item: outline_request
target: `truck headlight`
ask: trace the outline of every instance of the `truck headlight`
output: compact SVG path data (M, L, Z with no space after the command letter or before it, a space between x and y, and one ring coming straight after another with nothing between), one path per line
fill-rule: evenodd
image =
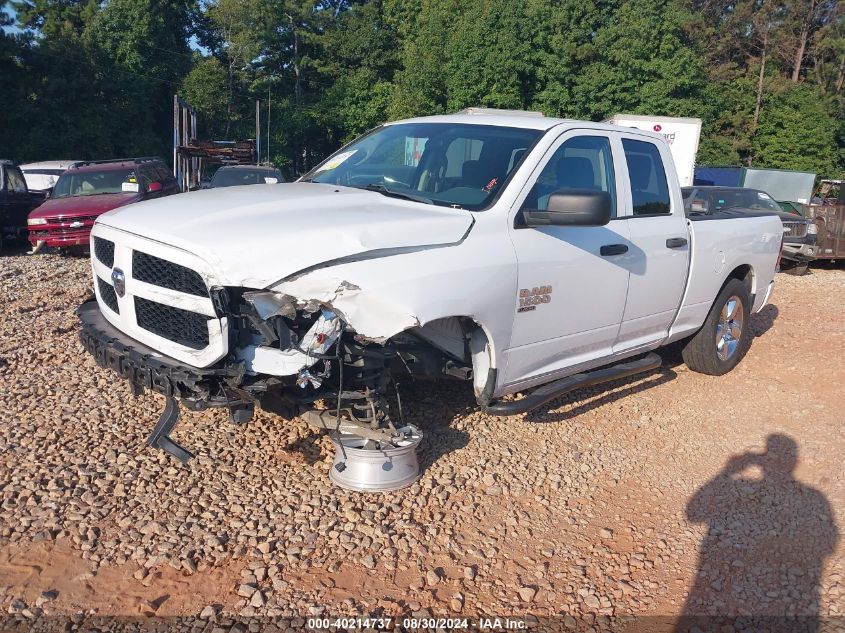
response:
M48 221L44 218L29 218L27 221L27 226L46 225Z
M816 235L818 232L818 228L816 224L814 223L810 223L807 228L807 234L810 235Z

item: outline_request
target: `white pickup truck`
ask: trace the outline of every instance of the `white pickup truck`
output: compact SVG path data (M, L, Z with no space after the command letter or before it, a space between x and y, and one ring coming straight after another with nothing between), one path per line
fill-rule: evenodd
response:
M295 183L208 190L140 203L100 216L92 232L91 249L95 299L80 306L82 344L103 366L116 370L137 393L146 388L165 394L167 405L149 441L186 461L192 455L169 438L181 404L192 410L225 405L235 423L250 420L255 404L289 418L328 403L333 419L386 442L398 432L395 384L419 376L471 381L480 407L505 416L532 409L571 389L657 368L661 360L652 350L680 340L688 367L715 376L732 370L750 344L749 316L767 304L784 235L779 217L685 216L680 187L666 140L658 134L604 124L547 118L533 113L471 110L459 114L412 119L383 125L341 149ZM502 397L527 391L523 398Z

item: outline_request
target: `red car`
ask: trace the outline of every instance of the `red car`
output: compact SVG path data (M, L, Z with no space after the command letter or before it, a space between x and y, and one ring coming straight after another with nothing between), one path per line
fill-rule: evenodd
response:
M45 245L62 248L89 244L90 229L99 215L119 207L139 201L177 193L179 189L174 175L160 158L142 158L84 162L64 172L54 186L50 197L28 215L28 238L35 252Z

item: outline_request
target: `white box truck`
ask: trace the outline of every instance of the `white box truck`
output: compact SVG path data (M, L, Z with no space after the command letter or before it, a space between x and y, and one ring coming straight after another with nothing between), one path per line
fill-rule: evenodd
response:
M624 114L617 114L606 121L612 124L624 127L632 127L640 130L659 133L664 136L670 148L675 164L680 182L682 187L693 185L695 159L699 144L702 123L701 119Z

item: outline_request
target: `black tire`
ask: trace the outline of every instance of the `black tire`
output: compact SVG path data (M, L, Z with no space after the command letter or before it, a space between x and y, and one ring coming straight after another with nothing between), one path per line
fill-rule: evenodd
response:
M752 335L749 321L751 304L748 290L743 282L737 279L730 279L723 287L712 307L701 329L687 341L682 350L682 357L686 365L693 371L710 375L723 375L732 370L746 354L750 346ZM737 315L742 315L737 339L736 335ZM734 304L733 313L728 305L729 300L738 301L740 305ZM721 338L718 332L728 332L727 337ZM728 327L720 327L720 323L727 323Z

